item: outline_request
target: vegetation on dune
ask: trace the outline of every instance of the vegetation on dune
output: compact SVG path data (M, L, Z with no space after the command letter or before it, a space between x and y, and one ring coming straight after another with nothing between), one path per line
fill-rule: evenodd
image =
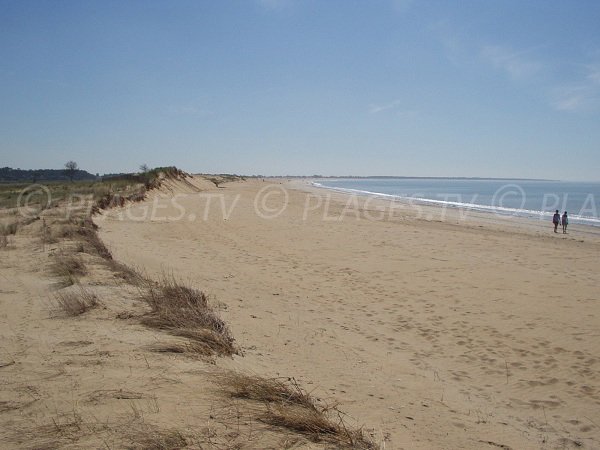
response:
M66 201L83 204L86 200L98 204L104 208L120 206L127 201L139 201L144 199L147 191L160 187L162 178L184 178L188 175L175 167L159 167L135 174L122 174L99 177L93 176L80 176L80 169L70 169L51 171L42 170L38 173L57 173L44 179L36 179L33 175L33 171L24 171L27 175L2 178L2 171L6 172L8 168L0 169L0 208L35 207L42 209L53 207ZM43 185L45 189L33 189L29 181Z
M83 261L79 256L66 254L66 253L59 252L54 255L54 261L51 267L51 271L55 277L57 277L59 281L58 283L60 287L65 287L73 285L77 283L79 278L87 274L87 269Z
M171 338L174 342L155 344L146 348L153 352L179 354L194 358L203 358L216 355L231 356L239 352L229 327L219 316L204 293L165 274L157 281L148 279L135 270L114 260L111 254L99 237L91 215L101 210L143 200L149 190L156 189L167 179L185 180L188 175L175 167L164 167L149 169L143 164L138 174L121 175L98 181L77 181L76 172L71 173L73 181L49 183L46 187L52 196L50 205L45 204L42 196L36 204L36 197L29 198L30 203L39 207L39 215L3 224L0 228L0 248L7 248L9 236L16 234L21 227L40 219L41 240L45 244L61 244L53 256L50 271L59 281L60 290L52 297L57 310L67 317L79 317L99 305L99 299L93 291L80 283L88 274L87 262L97 260L125 282L138 287L141 299L148 305L149 311L143 315L126 315L121 318L136 318L148 327L164 331L178 338ZM293 379L269 378L227 372L217 377L218 388L229 397L250 402L253 419L275 429L293 432L310 440L337 448L360 449L372 449L376 447L363 430L347 426L343 413L334 405L329 405L307 392ZM183 448L189 444L185 435L173 430L150 432L146 432L130 436L131 448ZM0 185L0 208L4 206L15 207L20 193L26 184ZM65 212L74 196L87 199L65 217L43 209L60 206L57 212ZM237 176L220 175L209 178L217 187L224 182L239 180ZM80 430L80 422L74 422L73 432L74 437ZM61 436L66 433L67 425L60 427Z
M98 304L98 298L94 293L79 285L79 289L75 291L70 291L66 292L62 291L56 294L55 301L59 310L60 310L69 316L78 316L97 306Z
M212 352L223 355L231 355L237 353L230 330L210 306L206 295L202 292L180 283L172 276L164 276L157 282L147 282L141 289L141 296L151 308L151 312L141 322L150 327L166 330L172 334L190 339L195 342L197 349L202 352Z
M263 408L256 412L258 420L273 426L293 431L304 435L314 442L323 442L334 445L338 448L365 449L376 449L375 445L362 429L357 429L347 426L344 420L344 415L335 405L328 405L313 396L302 388L295 379L269 378L232 372L226 372L219 377L217 381L223 391L229 396L263 403Z

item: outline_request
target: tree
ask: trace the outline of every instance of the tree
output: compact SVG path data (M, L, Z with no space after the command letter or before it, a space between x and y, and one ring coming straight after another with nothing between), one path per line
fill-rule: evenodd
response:
M42 172L41 170L33 170L32 181L32 183L36 184L38 180L41 176Z
M64 166L65 168L64 172L67 177L69 177L70 181L73 182L73 179L78 169L78 164L74 161L68 161Z
M144 174L148 172L149 171L149 167L145 164L141 164L139 168L140 173Z

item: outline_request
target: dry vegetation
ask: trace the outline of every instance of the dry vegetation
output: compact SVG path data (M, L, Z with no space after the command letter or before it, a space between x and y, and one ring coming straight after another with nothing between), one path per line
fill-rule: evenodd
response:
M0 236L0 249L3 249L8 248L9 244L9 242L7 236L1 235Z
M205 345L197 343L192 341L193 342L171 343L161 343L148 346L146 348L152 352L161 353L183 354L193 358L195 357L210 356L213 352L210 348Z
M19 223L17 221L13 221L13 222L6 224L0 224L0 235L5 236L14 235L16 234L19 227Z
M356 429L347 426L344 420L344 414L334 405L325 404L300 387L295 379L267 378L231 372L219 376L218 382L222 390L232 398L240 398L262 403L264 407L257 412L257 419L270 425L294 431L304 435L314 442L324 442L335 445L339 448L366 449L373 449L377 447L365 434L362 429Z
M56 415L47 419L48 423L30 428L14 427L9 435L11 443L23 444L21 448L48 450L62 448L90 448L144 450L171 450L189 448L195 436L187 436L175 429L164 429L157 425L146 422L142 414L132 408L132 412L115 420L99 420L95 417L84 418L76 409L66 414Z
M140 319L144 325L186 339L169 343L159 343L145 348L154 352L180 354L195 358L217 355L231 356L239 352L229 328L217 314L204 293L178 281L172 276L163 275L158 281L152 281L135 270L113 259L110 252L99 238L90 214L106 208L121 206L126 202L144 200L147 191L161 185L158 172L149 172L141 179L119 181L106 185L96 183L80 184L76 187L85 186L94 204L91 208L82 207L73 217L61 218L53 213L41 215L41 239L44 244L61 244L54 254L51 271L59 280L60 291L53 296L58 311L69 317L79 316L98 306L99 300L91 290L81 286L79 280L89 273L81 253L96 257L117 276L129 284L138 287L141 297L151 310ZM218 377L219 388L231 398L244 400L253 417L267 426L296 433L314 442L321 442L337 448L372 449L376 447L362 430L348 427L336 405L327 405L306 391L293 379L266 378L229 372ZM152 450L184 448L191 444L184 435L177 431L144 426L142 430L117 430L126 448ZM75 420L56 422L41 433L44 442L43 446L76 441L97 427L84 424L78 416ZM8 236L15 235L22 223L17 221L0 227L0 249L9 246ZM51 191L60 199L67 199L75 187L54 185ZM229 181L231 177L222 176L211 181L217 185ZM183 173L170 168L172 177L185 177ZM40 218L27 219L27 224Z
M140 290L142 299L150 306L151 312L141 320L146 326L165 330L175 335L185 337L195 342L197 348L205 352L211 351L221 355L232 355L237 353L232 335L226 324L217 315L209 305L206 295L200 291L179 283L173 277L164 275L158 282L146 282Z
M95 254L106 260L111 260L112 256L110 252L98 237L97 232L97 227L90 217L73 217L64 221L57 221L53 227L48 227L44 221L42 232L42 239L49 243L55 243L62 239L69 239L78 241L78 248L83 252Z
M77 283L79 278L87 274L87 269L84 262L79 256L68 254L61 252L55 254L53 263L51 267L51 271L54 276L58 278L58 286L65 287L71 286Z
M55 299L58 308L68 316L78 316L97 306L98 304L98 299L96 295L82 286L78 286L78 290L66 292L62 291L56 294Z
M187 448L188 446L188 441L183 434L176 430L169 430L147 429L142 431L134 432L127 439L130 443L125 447L132 450L173 450Z

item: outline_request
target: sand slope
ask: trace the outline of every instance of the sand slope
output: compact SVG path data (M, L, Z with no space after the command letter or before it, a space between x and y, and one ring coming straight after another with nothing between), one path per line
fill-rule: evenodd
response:
M225 397L213 381L224 371L211 357L157 352L161 346L187 343L183 339L140 325L140 319L149 309L141 300L139 287L128 284L119 271L111 269L110 262L88 251L87 244L80 250L73 250L83 242L66 239L46 243L40 240L42 221L64 221L64 210L52 208L43 212L41 219L20 227L16 235L10 236L9 247L0 249L0 448L47 449L122 449L180 448L186 442L186 448L238 449L322 448L293 433L275 430L254 420L248 406ZM67 316L56 305L57 295L78 291L80 287L97 296L100 305L76 317ZM52 265L62 253L85 263L86 273L76 279L79 285L63 286L52 272ZM15 215L2 209L0 219L7 222L14 221ZM179 182L176 190L197 190Z

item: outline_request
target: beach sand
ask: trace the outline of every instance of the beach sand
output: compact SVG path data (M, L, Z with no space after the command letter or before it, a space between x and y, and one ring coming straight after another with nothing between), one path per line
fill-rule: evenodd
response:
M224 390L220 381L232 375L215 362L228 359L209 355L195 341L142 324L148 318L149 306L141 299L158 280L142 280L105 253L89 222L86 228L79 220L89 217L78 201L79 211L62 204L39 212L39 217L24 218L16 210L0 209L0 226L14 228L0 247L0 449L169 449L182 448L237 449L324 448L299 435L257 419L262 410L255 403L233 398ZM77 314L67 314L59 305L60 298L82 298L95 297L96 302ZM215 185L202 179L193 184L181 179L172 187L182 192ZM65 276L65 267L76 268L76 275ZM169 196L176 193L167 189Z
M568 235L554 234L550 223L474 214L461 219L461 212L396 205L346 196L310 187L305 181L251 180L214 187L203 183L201 192L173 190L152 194L146 202L108 211L97 219L100 235L118 260L139 268L154 277L167 272L202 289L226 308L222 313L245 354L218 364L267 376L294 377L317 396L338 401L352 422L374 430L386 449L520 448L600 448L600 308L598 297L600 282L600 240L595 230L573 226Z

